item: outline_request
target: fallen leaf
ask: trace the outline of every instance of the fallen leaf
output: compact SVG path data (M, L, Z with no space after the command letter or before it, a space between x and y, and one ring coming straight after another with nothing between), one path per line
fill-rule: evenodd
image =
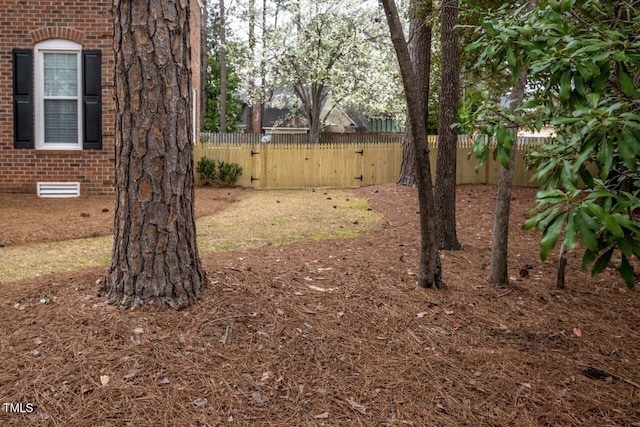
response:
M575 328L574 327L573 332L577 337L581 337L582 333L581 329L579 328Z
M133 333L139 335L139 334L143 334L144 333L144 329L140 327L138 327L133 330Z
M324 412L320 414L319 414L314 417L316 419L327 419L329 417L329 413L328 412Z
M417 313L416 317L418 318L422 318L426 316L429 313L427 312L419 312L421 313Z
M110 381L110 376L108 375L101 375L100 377L100 381L102 386L106 386Z
M358 403L351 399L346 399L346 400L350 405L352 409L364 415L366 415L366 407Z
M199 407L206 405L208 403L208 399L204 398L200 398L193 401L194 406Z
M450 315L454 314L454 311L450 310L444 310L444 312L446 315Z
M259 390L256 390L252 392L252 397L256 405L262 405L263 403L263 401L261 393Z
M133 378L137 375L138 371L138 369L134 369L131 371L122 378L126 381L127 381Z
M456 330L462 327L463 326L459 323L455 323L453 326L454 330Z
M262 375L260 381L261 382L265 382L274 374L270 371L264 371Z

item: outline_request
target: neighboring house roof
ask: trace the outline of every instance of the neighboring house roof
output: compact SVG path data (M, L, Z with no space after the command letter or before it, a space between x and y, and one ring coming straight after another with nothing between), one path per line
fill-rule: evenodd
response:
M366 132L368 129L368 119L364 112L354 107L348 107L343 110L345 115L350 119L352 123L350 131L361 132Z
M277 108L265 106L263 110L263 122L262 126L266 128L281 127L294 127L298 128L307 126L306 120L300 112L292 108Z

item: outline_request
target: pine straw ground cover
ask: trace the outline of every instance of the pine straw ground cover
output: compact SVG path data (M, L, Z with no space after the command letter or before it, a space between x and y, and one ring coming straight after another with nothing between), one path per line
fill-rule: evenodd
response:
M99 295L102 269L85 270L1 285L0 290L1 348L0 401L35 405L33 413L11 414L0 411L0 425L103 426L483 426L629 426L640 425L640 301L636 291L626 290L614 269L595 279L578 270L580 255L570 256L566 291L551 290L555 269L553 260L542 264L537 257L539 236L518 228L533 203L533 189L514 190L510 247L511 287L498 288L485 285L495 187L470 186L458 187L458 233L466 250L441 254L447 290L419 290L415 285L418 239L415 190L390 185L362 188L354 194L370 199L373 208L384 214L388 222L377 232L363 237L328 240L206 255L202 258L212 283L198 304L180 312L150 308L127 310L110 307Z

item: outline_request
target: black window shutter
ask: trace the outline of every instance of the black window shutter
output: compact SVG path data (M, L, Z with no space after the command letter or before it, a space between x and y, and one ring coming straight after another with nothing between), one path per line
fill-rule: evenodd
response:
M34 148L33 97L33 51L29 49L13 49L12 53L13 65L13 94L14 148Z
M82 54L83 74L83 148L88 149L102 149L102 111L101 94L102 90L101 67L101 51L97 50L83 50Z

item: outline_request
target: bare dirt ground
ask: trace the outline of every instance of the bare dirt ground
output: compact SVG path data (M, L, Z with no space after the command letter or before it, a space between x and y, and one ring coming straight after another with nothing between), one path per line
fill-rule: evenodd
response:
M105 426L466 426L640 426L640 300L636 292L626 289L614 268L595 278L579 270L581 253L569 255L567 291L554 291L555 258L541 264L538 257L539 235L519 229L534 201L534 189L514 190L509 254L512 284L506 289L486 285L495 189L489 186L458 187L458 233L465 250L441 253L447 290L423 290L414 285L418 252L417 191L388 184L354 190L355 196L369 199L373 208L383 214L388 222L375 233L362 237L318 241L207 255L202 260L212 282L199 303L182 312L152 308L125 310L110 306L98 295L104 268L48 276L0 285L0 401L16 405L0 408L0 425ZM64 209L54 210L49 202L29 196L0 195L0 238L6 245L110 233L113 202L109 199L76 199ZM200 215L210 214L241 197L244 190L198 189L196 208ZM26 412L11 415L5 408ZM15 198L21 206L9 208Z

